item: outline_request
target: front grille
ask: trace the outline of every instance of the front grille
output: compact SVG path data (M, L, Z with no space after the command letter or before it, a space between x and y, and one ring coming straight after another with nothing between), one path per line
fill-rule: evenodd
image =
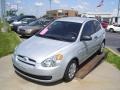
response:
M19 29L20 34L21 33L24 33L26 31L23 29Z
M25 33L25 30L21 28L18 28L17 31L18 35L19 34Z
M17 58L17 60L23 63L33 66L35 66L36 62L36 61L27 57L20 55L18 55Z
M42 76L30 74L23 71L14 66L15 69L19 72L27 76L35 79L44 80L51 80L52 78L52 76Z

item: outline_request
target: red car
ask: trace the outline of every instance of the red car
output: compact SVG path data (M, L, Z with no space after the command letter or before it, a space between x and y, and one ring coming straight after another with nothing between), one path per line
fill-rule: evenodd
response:
M106 21L102 21L101 23L104 29L107 29L107 27L109 23Z

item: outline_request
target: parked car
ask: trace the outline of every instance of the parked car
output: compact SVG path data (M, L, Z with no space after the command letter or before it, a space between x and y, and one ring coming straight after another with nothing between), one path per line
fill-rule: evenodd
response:
M26 25L30 23L31 22L36 20L36 17L34 16L19 16L17 19L10 24L12 30L16 32L18 28L18 26Z
M114 25L108 25L107 30L111 32L120 32L120 25L116 25L118 24Z
M21 75L27 78L41 82L45 82L48 83L63 79L66 81L71 81L74 77L78 67L81 64L85 61L95 53L102 53L105 45L105 31L102 27L100 23L95 19L86 18L74 17L65 17L67 18L63 18L56 20L52 23L39 32L38 33L22 43L16 48L12 60L13 58L13 64L16 72Z
M40 30L51 22L50 20L44 19L40 20L42 19L39 19L35 21L28 24L29 25L23 26L19 26L17 32L18 33L23 36L31 36L35 34L36 32L40 31Z
M11 23L17 19L19 17L16 15L12 16L10 16L6 17L6 21L9 23Z

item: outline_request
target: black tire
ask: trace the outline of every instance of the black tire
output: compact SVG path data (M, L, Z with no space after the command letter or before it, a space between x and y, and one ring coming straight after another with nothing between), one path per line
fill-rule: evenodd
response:
M100 48L97 53L98 53L98 55L102 54L104 50L105 46L105 42L102 42L101 46L100 47Z
M110 32L114 32L114 29L112 28L109 29Z
M68 65L65 71L64 76L63 78L65 82L67 82L72 81L75 76L77 69L77 64L76 60L72 60ZM75 70L74 75L70 77L70 73L69 75L70 71L70 69L72 65L75 65L76 66Z

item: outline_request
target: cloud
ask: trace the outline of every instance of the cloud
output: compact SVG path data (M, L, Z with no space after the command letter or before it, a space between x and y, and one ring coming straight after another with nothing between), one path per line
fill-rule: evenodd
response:
M115 8L114 10L113 8L112 15L115 16L117 15L117 8Z
M20 0L15 1L20 4L21 3L23 2Z
M89 3L81 0L78 1L81 1L80 4L77 5L72 7L73 8L76 10L78 10L78 12L80 12L89 11L90 7Z
M10 6L8 5L12 4L10 2L6 2L6 5Z
M17 9L17 5L16 4L12 4L10 7L10 9L18 10Z
M60 4L60 8L63 9L69 9L69 6L66 4Z
M19 9L22 10L24 8L21 6L19 6Z
M36 1L35 6L42 6L45 5L41 2L37 2Z
M51 0L54 2L52 3L60 4L60 0Z
M112 0L111 5L115 5L115 2L113 1Z

